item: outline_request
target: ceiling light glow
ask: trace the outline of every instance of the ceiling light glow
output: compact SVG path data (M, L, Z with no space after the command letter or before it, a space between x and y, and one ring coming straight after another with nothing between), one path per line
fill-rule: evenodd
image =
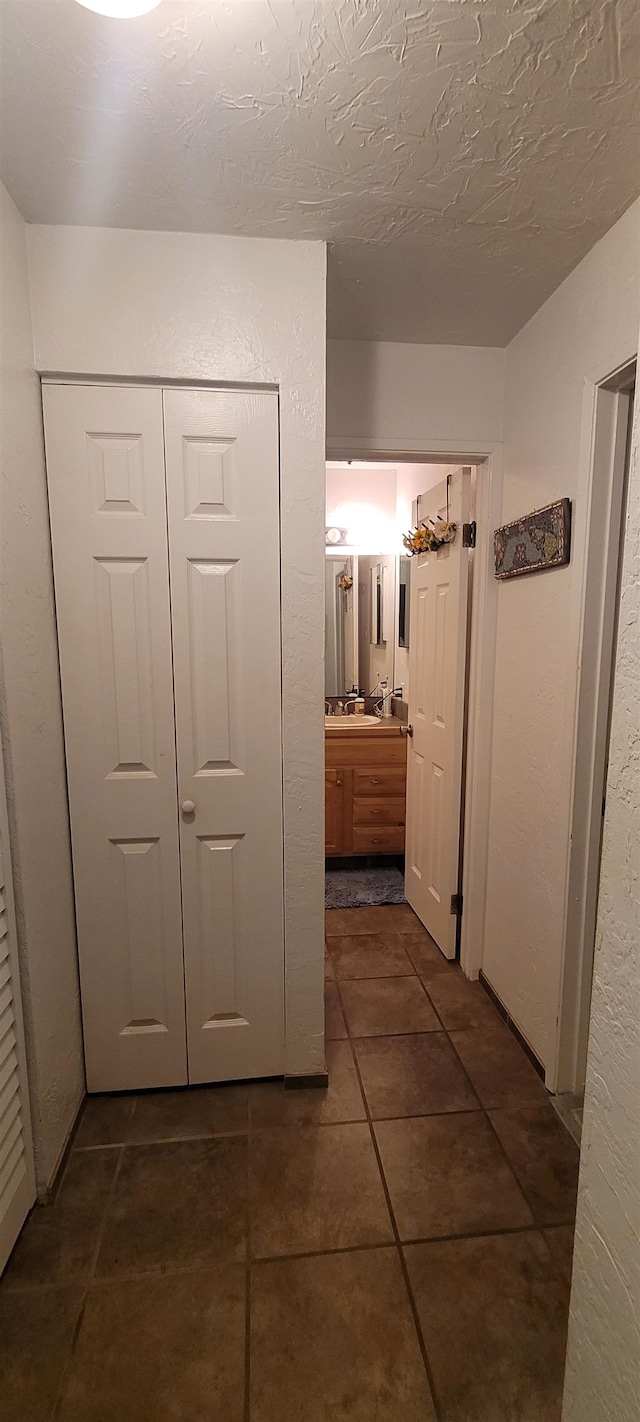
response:
M78 0L79 3L89 10L108 17L121 19L138 17L151 11L160 4L162 0Z

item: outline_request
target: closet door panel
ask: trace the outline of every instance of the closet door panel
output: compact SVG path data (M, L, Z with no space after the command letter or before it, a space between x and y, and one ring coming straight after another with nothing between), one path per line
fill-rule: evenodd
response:
M47 462L68 775L87 1078L90 1092L181 1084L186 1081L186 1059L174 721L161 389L51 385L43 389Z
M189 1079L198 1082L277 1074L284 1071L283 981L284 977L278 419L276 393L166 390L164 395L179 792Z
M36 1196L18 960L17 941L2 751L0 746L0 1275Z

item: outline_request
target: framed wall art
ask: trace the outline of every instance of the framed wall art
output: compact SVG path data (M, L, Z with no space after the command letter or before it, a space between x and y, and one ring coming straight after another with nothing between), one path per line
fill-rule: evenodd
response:
M506 579L568 564L570 558L571 502L569 498L563 498L517 520L498 528L494 535L495 561L495 576L499 579Z

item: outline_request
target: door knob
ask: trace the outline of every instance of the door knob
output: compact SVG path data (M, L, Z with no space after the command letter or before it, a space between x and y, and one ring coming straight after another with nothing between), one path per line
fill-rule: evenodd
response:
M184 814L191 814L195 812L196 807L195 802L190 799L185 799L181 805L181 809Z

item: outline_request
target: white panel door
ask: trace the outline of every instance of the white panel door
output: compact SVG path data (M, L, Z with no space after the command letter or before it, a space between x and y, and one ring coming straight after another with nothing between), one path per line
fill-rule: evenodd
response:
M179 795L189 1081L198 1082L278 1074L284 1071L283 978L283 880L278 409L276 393L166 390L164 394Z
M26 1217L35 1200L35 1190L30 1120L17 955L17 950L2 753L0 748L0 1274L4 1267Z
M101 1091L181 1084L187 1080L174 723L162 410L162 392L158 389L51 385L43 390L48 477L68 775L88 1091Z
M447 958L455 957L457 920L452 910L452 896L458 894L463 770L469 559L469 550L462 547L462 524L470 519L471 470L461 469L452 474L449 492L449 515L458 525L455 541L432 553L416 556L411 561L411 630L409 654L409 719L414 731L408 750L407 781L407 838L405 862L405 897ZM447 516L447 485L445 480L419 498L420 520Z

